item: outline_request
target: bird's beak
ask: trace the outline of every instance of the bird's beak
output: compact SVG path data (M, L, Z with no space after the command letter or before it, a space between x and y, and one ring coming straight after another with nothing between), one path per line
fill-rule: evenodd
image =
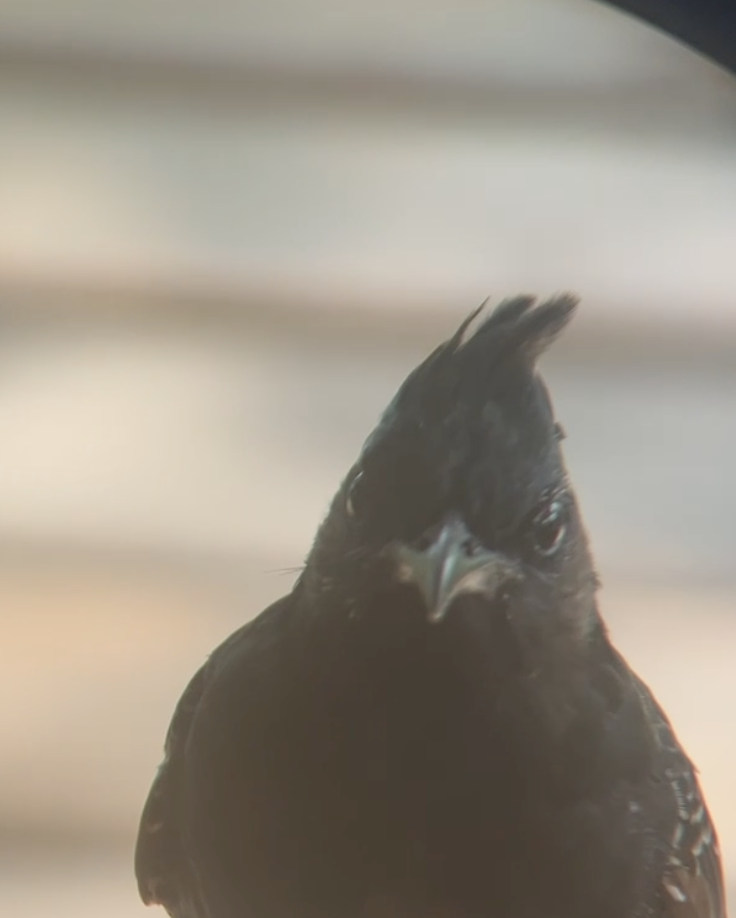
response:
M520 572L517 565L500 553L491 551L480 545L460 519L452 519L445 524L431 544L422 550L403 544L397 547L395 553L398 563L397 576L400 582L411 584L417 588L425 601L429 620L436 623L443 619L455 599L460 595L475 594L494 598L501 587L520 578Z

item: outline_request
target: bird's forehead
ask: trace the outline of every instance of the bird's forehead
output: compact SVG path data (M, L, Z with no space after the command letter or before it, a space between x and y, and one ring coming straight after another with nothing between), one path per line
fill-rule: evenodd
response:
M554 424L545 392L529 390L524 399L491 398L475 401L461 400L443 414L426 410L391 410L366 443L359 465L372 480L382 480L398 501L409 494L416 500L443 509L482 511L503 517L517 514L520 504L535 500L535 494L555 485L562 473L561 458L554 434Z
M554 437L554 421L550 398L540 377L525 375L522 379L513 380L515 384L482 391L469 386L459 387L453 392L411 392L400 391L384 413L377 427L366 441L360 458L367 463L376 457L411 453L415 460L422 456L442 465L450 459L454 464L472 462L480 452L486 460L492 454L499 460L522 460L543 450Z

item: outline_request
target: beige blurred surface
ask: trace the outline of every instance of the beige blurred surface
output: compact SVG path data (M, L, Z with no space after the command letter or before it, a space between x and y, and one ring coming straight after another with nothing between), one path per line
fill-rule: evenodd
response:
M0 909L4 915L12 915L18 918L39 918L50 914L81 918L90 918L101 915L111 918L160 914L162 918L165 914L145 910L138 899L132 874L130 856L119 849L88 848L80 851L61 848L46 849L36 846L29 849L0 850Z
M709 322L732 327L730 254L736 237L736 182L733 165L736 89L721 71L648 27L590 0L495 0L491 3L437 1L334 4L334 0L186 3L129 4L12 0L0 9L0 287L6 306L103 299L116 291L124 300L160 296L206 304L225 301L233 310L288 300L294 309L411 310L419 322L426 308L512 289L577 289L610 311L675 313L692 326L692 302Z

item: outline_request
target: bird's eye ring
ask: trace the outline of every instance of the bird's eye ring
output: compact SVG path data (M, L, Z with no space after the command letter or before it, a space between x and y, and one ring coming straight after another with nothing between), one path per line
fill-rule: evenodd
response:
M543 557L550 557L556 553L563 541L567 530L568 515L566 503L560 499L554 499L547 504L542 511L537 514L533 520L531 534L536 552Z
M363 472L358 472L354 477L348 488L345 505L346 511L350 518L354 518L357 514L359 502L359 493L363 477Z

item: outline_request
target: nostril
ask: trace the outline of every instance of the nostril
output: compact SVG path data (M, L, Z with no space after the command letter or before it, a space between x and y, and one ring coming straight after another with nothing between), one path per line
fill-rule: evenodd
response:
M476 556L482 549L481 544L471 536L469 536L462 542L461 546L462 550L466 557L471 558Z
M431 548L442 536L447 526L439 523L429 527L411 543L418 552L424 552ZM462 536L457 543L459 551L466 559L474 558L486 550L480 541L463 526L464 532L457 534ZM458 527L453 527L454 533ZM448 538L450 534L448 529Z

